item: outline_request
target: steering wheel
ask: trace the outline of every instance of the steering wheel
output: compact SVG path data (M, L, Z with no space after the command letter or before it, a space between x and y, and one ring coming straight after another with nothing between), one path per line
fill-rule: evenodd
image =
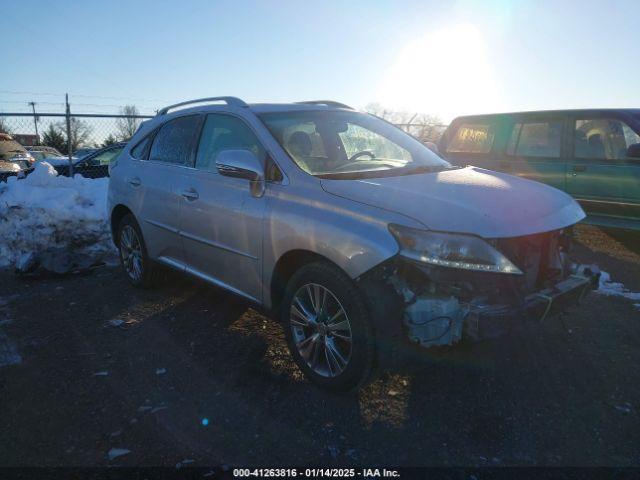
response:
M368 151L360 151L352 155L348 160L349 164L353 162L357 159L362 156L368 156L372 159L376 158L375 157L375 156L372 152Z

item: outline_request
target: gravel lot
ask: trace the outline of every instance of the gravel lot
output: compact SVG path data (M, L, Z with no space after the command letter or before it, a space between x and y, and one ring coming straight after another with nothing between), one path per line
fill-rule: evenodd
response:
M580 309L525 333L473 346L462 346L436 359L427 358L419 371L387 373L358 394L338 396L322 392L304 380L288 356L281 328L234 297L200 283L170 275L168 285L152 292L131 289L118 269L105 267L85 276L19 279L8 273L0 273L0 357L20 357L22 362L0 368L0 465L173 465L192 459L195 465L426 465L430 466L477 465L640 466L640 310L628 299L592 294ZM640 291L640 235L580 227L578 255L581 261L596 263L632 291ZM113 447L131 451L110 461L108 454ZM122 325L111 326L111 320L122 320Z

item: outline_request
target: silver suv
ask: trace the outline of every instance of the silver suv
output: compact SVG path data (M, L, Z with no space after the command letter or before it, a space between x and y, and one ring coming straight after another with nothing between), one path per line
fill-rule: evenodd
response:
M497 335L528 320L539 321L576 302L589 290L597 274L570 262L571 226L585 217L579 205L568 195L546 185L479 168L452 166L408 134L381 119L332 101L248 105L235 97L217 97L178 104L162 109L156 117L144 123L110 168L109 207L113 235L126 276L134 286L152 286L160 266L168 266L235 293L271 312L282 323L293 359L309 379L330 390L350 390L364 383L375 365L385 365L406 348L419 350Z

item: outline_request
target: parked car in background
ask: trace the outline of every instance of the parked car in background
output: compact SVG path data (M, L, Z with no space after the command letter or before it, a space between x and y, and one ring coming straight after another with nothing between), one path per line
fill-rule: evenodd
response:
M63 158L63 154L59 152L56 148L47 146L27 146L25 148L34 159L36 161L41 161L47 158L52 157L59 158Z
M74 151L72 156L77 159L81 159L87 156L92 153L96 152L96 151L100 149L96 148L90 148L86 147L88 148L81 148Z
M439 144L439 150L452 163L462 165L469 164L546 183L570 194L578 200L588 214L586 222L603 226L640 229L640 109L595 109L585 110L541 111L457 117L446 130Z
M33 158L21 144L16 141L9 135L4 133L0 133L0 180L5 180L10 176L19 176L31 171L35 162Z
M126 145L126 142L120 142L101 149L97 149L81 158L74 158L74 175L78 174L88 178L100 178L109 176L109 165L121 152ZM58 173L62 175L69 175L69 168L68 159L63 158L61 161L51 162ZM50 162L50 159L45 160Z
M230 96L193 101L164 108L152 120L145 121L111 167L107 208L125 276L136 287L151 287L162 264L225 289L263 307L282 323L292 357L305 375L324 388L347 391L364 383L375 365L384 365L402 345L422 349L495 336L530 321L538 322L579 301L598 277L571 262L571 226L586 216L576 201L561 191L539 183L473 167L454 167L413 137L379 118L327 100L294 104L249 104Z

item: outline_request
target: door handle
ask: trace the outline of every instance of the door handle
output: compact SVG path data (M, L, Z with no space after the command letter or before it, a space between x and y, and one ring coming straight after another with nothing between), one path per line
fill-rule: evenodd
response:
M182 196L188 200L195 200L199 198L199 194L198 193L195 189L191 188L190 189L184 190L181 193Z
M141 180L137 177L132 177L134 178L129 178L127 181L130 185L136 187L141 185Z
M576 172L582 172L586 171L586 166L584 165L573 165L573 171Z

